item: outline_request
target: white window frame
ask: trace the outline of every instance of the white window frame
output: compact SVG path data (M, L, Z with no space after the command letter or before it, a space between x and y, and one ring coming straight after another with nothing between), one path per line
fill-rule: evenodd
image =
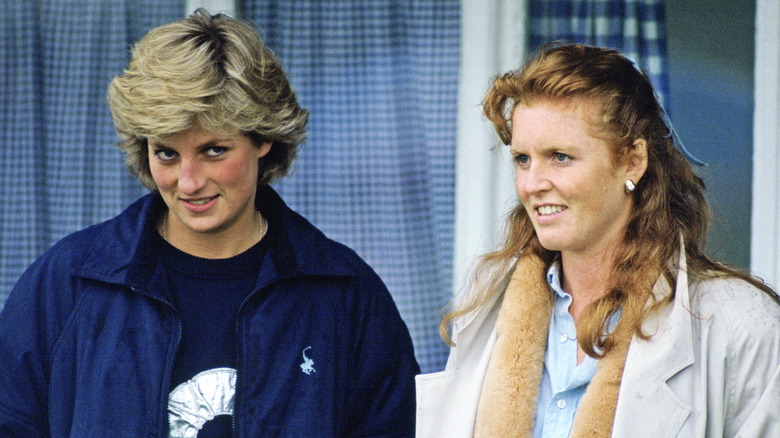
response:
M492 126L482 116L481 102L494 76L520 66L525 46L527 11L527 0L461 0L461 55L458 91L454 235L452 288L456 294L465 284L468 273L479 256L497 247L506 215L516 203L513 168L508 148L501 144Z
M187 16L199 8L203 8L210 13L214 14L222 12L234 17L236 9L236 2L233 0L187 0L185 7Z
M755 69L754 100L755 102L753 131L754 135L753 158L751 237L751 270L770 284L776 287L780 282L780 176L778 172L780 166L780 3L775 0L756 0Z

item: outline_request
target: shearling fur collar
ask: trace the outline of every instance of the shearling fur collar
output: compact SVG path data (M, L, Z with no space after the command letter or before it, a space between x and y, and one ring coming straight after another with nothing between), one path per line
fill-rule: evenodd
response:
M544 365L544 360L553 300L545 276L545 265L541 259L533 255L523 255L518 261L506 290L496 325L497 340L493 349L481 392L474 433L476 438L517 437L532 437L540 383ZM614 348L598 364L596 374L590 383L576 413L571 437L610 437L618 393L633 325L622 321L616 327ZM628 313L624 310L620 319L625 319Z

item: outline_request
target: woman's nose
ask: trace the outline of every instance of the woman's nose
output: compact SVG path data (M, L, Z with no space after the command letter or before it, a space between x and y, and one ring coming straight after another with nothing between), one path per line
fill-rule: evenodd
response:
M196 158L182 158L180 165L179 172L178 187L181 192L187 194L195 194L203 188L206 180L201 164Z
M534 163L525 169L517 169L517 188L519 196L521 191L527 195L532 195L552 189L552 184L544 168Z

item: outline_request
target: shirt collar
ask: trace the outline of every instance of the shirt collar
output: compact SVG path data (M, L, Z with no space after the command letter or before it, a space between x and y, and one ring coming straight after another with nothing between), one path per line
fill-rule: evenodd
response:
M569 296L566 292L563 291L561 284L561 268L560 259L556 258L551 264L547 271L547 275L546 277L549 285L551 289L557 296L557 298L563 298Z
M548 268L546 277L551 290L554 294L555 300L553 306L554 311L560 315L568 314L568 309L572 301L572 297L562 289L561 282L561 265L560 258L556 257ZM614 330L622 312L622 308L619 308L612 316L608 325L608 331L610 332Z

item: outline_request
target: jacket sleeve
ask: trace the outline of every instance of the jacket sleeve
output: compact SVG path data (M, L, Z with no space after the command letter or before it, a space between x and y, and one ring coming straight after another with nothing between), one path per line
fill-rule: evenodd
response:
M384 284L374 273L370 272L357 280L357 287L363 303L353 344L354 367L351 373L355 378L353 392L357 397L347 401L349 405L348 424L348 436L373 437L414 437L415 399L415 377L420 371L414 352L409 332Z
M749 413L742 426L735 435L740 438L765 437L776 437L780 436L780 364L775 370L763 392L757 397L757 401L755 405Z
M55 257L44 255L25 271L11 292L0 315L0 437L38 437L48 436L48 386L49 354L53 348L60 329L60 325L67 317L69 305L67 288L69 275L67 268L58 269Z
M699 402L699 417L707 422L706 436L755 438L760 437L780 437L780 305L766 293L742 280L733 278L713 278L695 284L691 294L692 322L701 329L694 333L700 344L699 375L706 378L703 383L694 378L688 379L694 393L699 395L692 400ZM701 393L698 389L705 385L708 391Z
M725 414L726 420L725 436L731 436L748 438L757 437L780 437L780 306L763 293L755 289L743 293L741 303L731 303L731 307L745 306L742 314L726 322L723 335L727 337L730 345L725 353L727 358L725 365L726 395L728 401ZM756 295L755 299L744 295L751 294Z

